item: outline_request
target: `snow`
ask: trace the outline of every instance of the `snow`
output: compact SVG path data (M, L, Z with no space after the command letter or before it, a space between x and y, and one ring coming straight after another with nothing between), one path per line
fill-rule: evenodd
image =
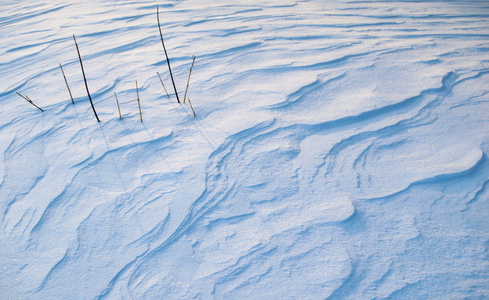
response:
M4 1L0 15L0 102L0 297L7 299L376 299L480 299L489 297L489 91L489 4L485 1L321 1L317 0L251 1L132 1L98 0L81 1ZM187 95L197 112L195 118L188 103L177 104L160 39L155 8L159 7L162 31L180 98L184 95L193 54L196 58ZM76 35L92 98L101 122L96 122L86 91L72 35ZM137 80L143 120L141 124L137 101L121 104L122 120L118 114L114 91L121 103L136 99ZM73 106L60 69L61 62L75 102ZM42 112L15 94L26 95L46 112ZM156 72L160 73L171 98L166 95Z

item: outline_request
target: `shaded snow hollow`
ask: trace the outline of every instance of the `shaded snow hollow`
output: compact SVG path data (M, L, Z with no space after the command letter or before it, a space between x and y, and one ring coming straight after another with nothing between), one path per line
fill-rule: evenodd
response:
M121 1L111 0L55 1L3 1L0 16L0 101L0 299L340 299L489 299L489 3L485 1L229 1ZM188 92L198 116L194 118L188 103L177 105L174 93L167 97L155 72L159 72L169 91L173 91L156 23L156 8L159 4L162 30L180 98L184 93L193 54L197 57ZM96 123L88 100L72 35L76 35L92 97L102 123ZM136 98L135 80L138 84L144 122L140 123L137 102L121 104L122 120L118 115L114 91L122 103ZM58 64L62 64L76 104L72 104ZM15 93L26 94L46 112L40 112Z

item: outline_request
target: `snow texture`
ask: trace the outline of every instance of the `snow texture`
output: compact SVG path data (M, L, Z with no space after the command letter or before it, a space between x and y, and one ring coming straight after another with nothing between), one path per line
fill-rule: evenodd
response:
M400 1L244 0L132 1L100 0L74 1L3 1L0 14L0 271L0 298L7 299L489 299L489 3L485 1ZM161 26L177 87L182 103L192 57L196 56L188 93L196 112L195 118L188 103L177 104L155 20L159 5ZM96 121L90 106L72 34L77 38L91 95L101 122ZM114 91L122 103L135 100L137 79L143 119L141 124L137 101L121 104L122 120L118 114ZM73 106L60 69L61 62L75 102ZM26 95L46 112L42 112L15 94ZM171 98L166 95L156 72L160 73Z

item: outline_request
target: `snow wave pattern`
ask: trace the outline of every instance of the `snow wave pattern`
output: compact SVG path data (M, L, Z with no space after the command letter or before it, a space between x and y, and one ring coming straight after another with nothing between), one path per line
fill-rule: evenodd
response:
M489 227L489 117L489 5L484 1L417 2L407 1L235 1L228 5L215 1L126 2L93 0L81 2L52 1L8 2L0 13L1 53L0 190L0 293L4 298L177 299L368 299L387 298L404 299L489 298L489 235L485 229ZM178 90L182 96L193 55L197 56L188 94L198 115L194 119L188 104L176 104L161 47L155 13L158 5L166 44ZM95 122L85 91L71 34L76 35L95 106L102 122ZM138 80L144 123L140 122L136 102L121 105L123 119L119 119L113 92L124 102L136 99L134 80ZM62 63L76 103L72 105L58 65ZM46 110L42 114L15 94L20 91ZM155 72L160 72L170 94L168 99Z

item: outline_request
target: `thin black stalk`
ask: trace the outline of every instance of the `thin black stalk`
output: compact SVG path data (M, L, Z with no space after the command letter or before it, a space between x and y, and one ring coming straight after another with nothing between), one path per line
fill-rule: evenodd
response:
M75 104L72 94L67 81L66 77L61 64L59 64L64 78L67 88L69 92L70 96L71 99L73 104Z
M140 116L141 123L143 122L142 113L141 109L139 96L138 89L137 81L136 82L137 99L139 108Z
M76 40L75 35L73 35L74 40L77 50L81 67L87 92L92 108L96 118L99 123L100 121L95 110L95 108L92 100L90 94L86 78L83 66L81 57L78 46Z
M167 61L172 82L176 96L178 103L180 103L180 101L178 95L178 94L175 83L173 78L170 64L166 49L163 38L159 18L159 7L157 7L157 19L159 30L160 35L163 47Z
M45 111L33 103L33 101L26 96L24 96L17 92L17 94L27 101L28 102L34 106L38 109L42 111L43 112Z
M192 70L195 60L195 56L193 56L193 60L190 70L188 78L188 80L185 92L183 103L185 103L187 93L189 85L189 82Z
M119 104L125 104L134 102L138 101L138 99L134 99L135 100L125 101L127 102L122 102Z
M188 101L189 103L191 108L194 115L195 118L196 116L196 114L191 103L190 97Z
M119 102L115 91L114 93L116 100L119 114L120 118L121 120L122 118L120 108Z
M164 84L158 71L157 73L158 75L161 83L168 97L169 99L170 97Z

